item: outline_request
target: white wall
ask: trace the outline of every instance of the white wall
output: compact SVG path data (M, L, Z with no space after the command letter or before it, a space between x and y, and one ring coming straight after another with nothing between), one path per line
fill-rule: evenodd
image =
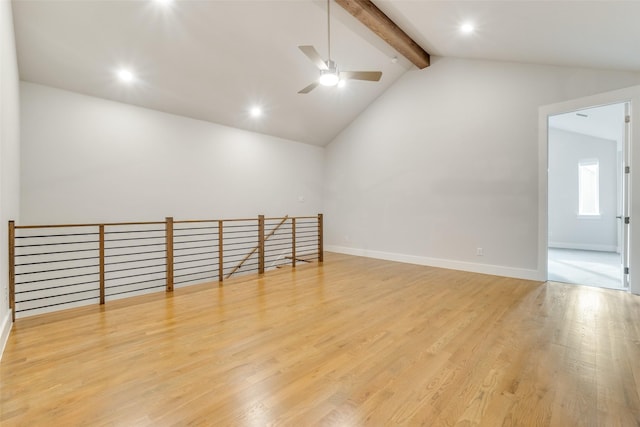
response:
M0 4L0 243L0 298L0 358L11 327L11 316L8 300L8 273L7 224L10 219L18 219L19 209L19 142L20 138L19 115L19 95L18 72L14 39L11 2L2 0Z
M640 74L452 58L434 58L432 66L422 70L409 72L375 102L327 147L325 169L325 204L327 249L357 254L509 276L543 279L538 263L538 108L543 105L637 84L640 80ZM476 256L477 248L482 248L484 256Z
M549 202L549 247L607 251L616 251L618 246L617 225L617 141L603 139L557 129L549 128L549 166L548 170L549 188L548 198ZM599 161L599 176L600 180L599 197L601 215L592 217L579 217L578 212L578 165L580 160L595 159Z
M21 223L28 224L116 221L144 221L163 220L166 215L179 219L197 219L218 218L315 214L322 211L322 176L323 152L322 148L69 92L30 83L21 82L22 130Z

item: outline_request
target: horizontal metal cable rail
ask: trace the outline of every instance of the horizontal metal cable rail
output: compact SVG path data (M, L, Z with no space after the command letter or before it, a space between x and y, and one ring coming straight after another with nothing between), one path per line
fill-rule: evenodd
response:
M163 290L170 293L175 287L215 281L221 282L234 276L249 274L262 274L266 271L302 262L323 262L323 215L310 216L265 218L262 214L256 218L189 220L175 220L168 216L164 222L129 222L93 224L19 225L9 220L9 300L14 321L17 313L29 315L94 303L104 304L109 300Z

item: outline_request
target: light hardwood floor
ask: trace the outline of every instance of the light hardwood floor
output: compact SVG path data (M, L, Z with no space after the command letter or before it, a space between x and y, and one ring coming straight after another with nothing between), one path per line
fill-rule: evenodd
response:
M0 364L0 424L34 426L290 425L367 426L391 425L576 426L640 426L640 298L623 292L551 283L541 283L332 254L327 254L324 265L268 273L263 278L179 289L171 296L157 294L17 321Z

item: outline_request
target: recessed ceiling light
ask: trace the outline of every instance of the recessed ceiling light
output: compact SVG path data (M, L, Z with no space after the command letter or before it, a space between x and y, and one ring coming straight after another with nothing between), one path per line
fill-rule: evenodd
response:
M134 81L135 77L133 73L129 70L125 69L120 69L117 73L119 79L124 82L126 83L130 83Z
M262 114L262 109L256 105L249 110L251 116L254 117L260 117Z
M164 6L168 5L174 2L172 1L174 0L154 0L156 3Z
M460 27L460 31L464 34L470 34L474 32L475 28L473 24L473 23L466 21L468 22L464 22Z

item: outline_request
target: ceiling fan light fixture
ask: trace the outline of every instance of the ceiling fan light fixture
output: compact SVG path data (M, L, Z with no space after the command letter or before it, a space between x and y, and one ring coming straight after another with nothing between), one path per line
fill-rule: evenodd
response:
M336 72L332 71L321 71L321 74L319 79L319 83L324 86L334 86L338 84L340 80L338 75Z

